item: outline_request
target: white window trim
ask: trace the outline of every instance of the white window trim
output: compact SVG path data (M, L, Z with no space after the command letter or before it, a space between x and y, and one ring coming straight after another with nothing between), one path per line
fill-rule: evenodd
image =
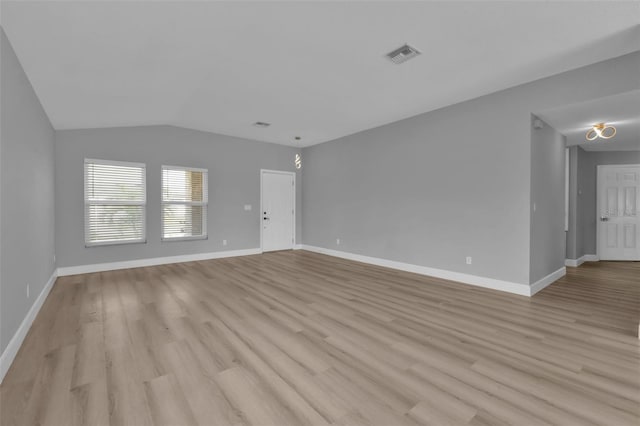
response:
M140 167L146 169L146 163L124 161L108 160L89 158L85 158L84 163L94 163L106 165L110 165L128 167ZM146 192L146 185L145 187L145 194Z
M160 211L161 227L161 242L176 242L183 241L204 240L208 240L208 229L207 225L208 219L208 169L191 167L165 165L161 165L161 207ZM206 196L206 200L201 202L168 201L164 201L164 185L163 187L164 173L164 169L198 172L204 173L206 177L205 183L207 187ZM178 204L194 206L204 206L205 210L202 227L203 227L203 234L201 235L184 237L164 237L164 215L163 213L165 205L171 205L174 204Z
M83 166L83 186L84 208L86 212L87 205L140 205L144 207L142 217L142 236L140 239L128 240L120 240L101 242L91 242L87 241L86 227L86 223L84 225L84 236L85 248L93 247L117 245L140 244L146 244L146 215L147 193L146 168L146 163L131 162L85 158ZM89 202L87 197L86 188L86 164L94 164L111 165L127 167L139 167L143 169L142 178L143 176L143 187L144 201L99 201ZM83 212L84 220L86 222L86 213Z

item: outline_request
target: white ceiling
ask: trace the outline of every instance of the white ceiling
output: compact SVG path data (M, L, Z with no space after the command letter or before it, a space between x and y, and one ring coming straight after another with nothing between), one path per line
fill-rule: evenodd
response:
M579 145L586 150L593 151L640 151L640 91L632 91L627 93L591 100L586 102L554 108L536 114L561 133L567 137L567 146ZM593 125L602 122L614 126L617 134L611 139L597 139L591 142L586 140L586 134Z
M169 124L276 143L308 146L616 56L638 50L640 2L624 2L180 2L3 2L1 22L52 123L56 129ZM408 41L424 53L401 66L391 63L384 55ZM271 122L272 126L263 130L252 126L255 121ZM292 138L302 136L301 144Z

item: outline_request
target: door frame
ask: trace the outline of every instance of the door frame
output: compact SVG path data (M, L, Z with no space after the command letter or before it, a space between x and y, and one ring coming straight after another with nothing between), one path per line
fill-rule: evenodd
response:
M640 168L640 164L615 164L611 165L597 165L596 182L596 212L595 210L596 218L596 254L598 261L601 255L600 244L601 223L600 218L600 178L603 168L619 168L636 167Z
M260 169L260 206L259 215L260 237L260 252L264 254L263 245L263 233L264 229L262 224L263 218L263 208L263 182L264 174L267 173L289 175L293 177L292 193L293 197L293 210L292 221L293 239L292 248L295 248L296 242L296 217L297 213L296 204L296 173L294 172L266 169Z

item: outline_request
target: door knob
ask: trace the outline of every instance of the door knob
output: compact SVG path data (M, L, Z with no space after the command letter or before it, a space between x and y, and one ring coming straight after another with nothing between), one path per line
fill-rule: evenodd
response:
M267 217L263 217L263 220L269 220L271 219Z

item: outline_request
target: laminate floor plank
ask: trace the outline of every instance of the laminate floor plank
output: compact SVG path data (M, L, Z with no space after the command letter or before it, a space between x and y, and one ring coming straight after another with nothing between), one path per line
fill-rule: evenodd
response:
M640 315L640 262L585 263L533 297L529 298L302 251L292 251L61 277L55 283L0 388L0 425L230 425L234 426L335 425L389 426L444 425L595 425L620 426L640 424L640 341L637 336Z

